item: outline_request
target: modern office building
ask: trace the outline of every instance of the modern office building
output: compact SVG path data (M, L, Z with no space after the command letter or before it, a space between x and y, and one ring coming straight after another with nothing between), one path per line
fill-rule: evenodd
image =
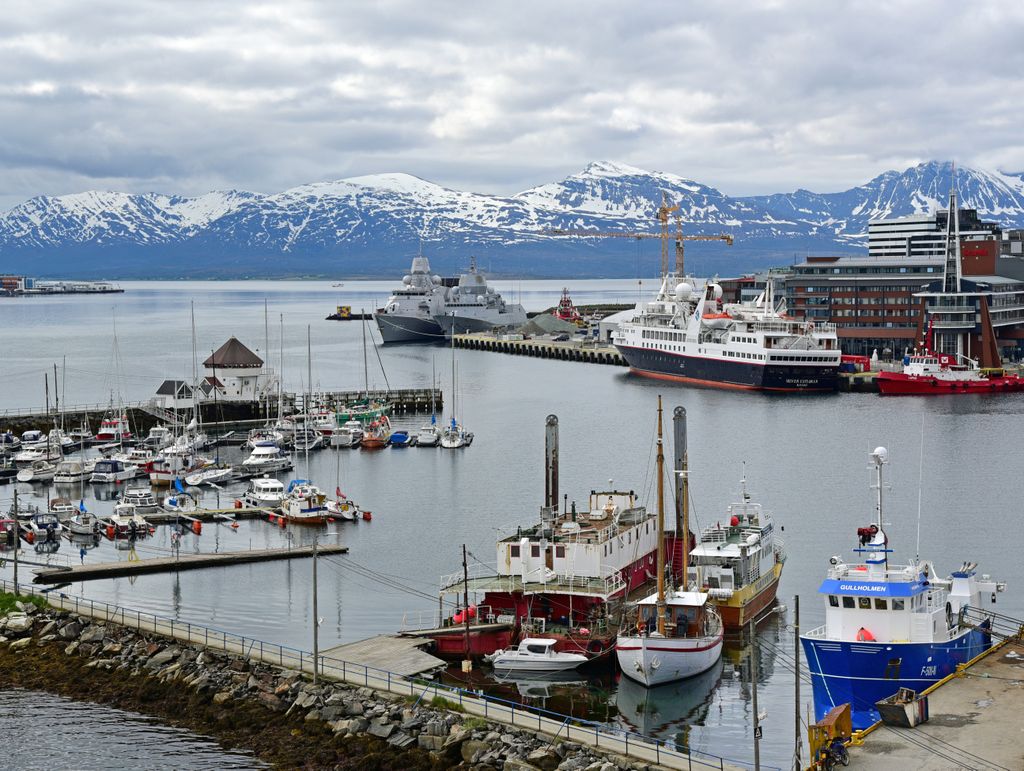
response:
M947 209L933 213L870 221L868 227L868 245L870 257L885 258L918 258L943 257L945 253L945 235L949 214ZM996 223L981 221L975 209L959 209L961 241L1002 239L1001 227Z

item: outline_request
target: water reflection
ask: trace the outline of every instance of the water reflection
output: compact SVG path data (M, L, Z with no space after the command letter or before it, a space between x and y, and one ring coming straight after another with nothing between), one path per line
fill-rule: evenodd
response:
M655 738L670 740L680 751L689 751L691 745L690 734L692 727L705 725L715 692L722 678L724 663L720 660L714 667L699 675L689 679L652 688L648 688L626 677L619 678L616 702L620 721L631 731Z

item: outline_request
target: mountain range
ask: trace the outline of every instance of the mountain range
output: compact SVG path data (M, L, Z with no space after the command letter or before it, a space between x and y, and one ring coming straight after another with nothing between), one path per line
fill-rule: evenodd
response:
M944 209L954 170L949 162L929 162L901 171L888 171L857 187L832 194L805 190L761 196L733 197L701 183L669 173L648 171L619 163L595 161L578 174L506 197L452 190L407 174L387 173L305 185L274 194L228 190L193 197L96 191L34 198L0 215L0 270L42 277L97 278L391 277L406 271L411 257L422 250L437 272L457 272L473 254L493 275L619 277L656 274L660 251L657 240L560 236L546 232L555 229L651 233L657 230L656 211L663 198L678 205L686 234L731 234L736 243L695 242L686 244L688 267L698 273L731 275L816 254L864 253L869 220ZM961 205L1007 228L1024 228L1024 175L960 167L955 172Z

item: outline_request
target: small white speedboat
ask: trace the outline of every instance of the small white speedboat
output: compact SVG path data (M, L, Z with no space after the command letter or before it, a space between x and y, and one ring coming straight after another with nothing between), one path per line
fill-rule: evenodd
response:
M235 474L234 470L231 466L223 467L214 466L202 469L185 477L185 481L187 485L195 487L205 484L212 485L217 485L231 481Z
M27 467L20 470L17 474L16 478L18 482L48 482L52 481L56 473L57 467L53 464L45 460L35 460Z
M557 640L541 638L526 638L519 643L518 647L498 651L486 658L497 672L554 672L571 670L586 662L588 657L579 654L555 651Z
M122 503L132 504L137 512L141 514L151 513L155 513L159 511L159 504L156 497L149 487L129 487L124 492L122 496Z
M332 433L330 442L332 447L355 447L359 445L362 440L364 433L363 424L357 420L350 420Z
M417 442L417 446L426 447L437 447L442 437L441 429L437 426L435 417L432 416L431 422L420 427L416 435Z
M99 522L97 517L91 513L81 511L72 516L67 526L72 536L90 536L99 531Z
M246 506L257 508L278 508L286 496L285 486L281 481L266 476L262 477L251 480L249 487L243 495L242 500Z

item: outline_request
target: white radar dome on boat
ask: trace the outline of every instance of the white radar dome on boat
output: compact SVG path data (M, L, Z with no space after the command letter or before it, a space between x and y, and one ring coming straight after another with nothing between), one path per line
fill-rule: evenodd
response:
M888 450L884 447L878 447L871 453L872 457L877 463L882 464L887 463L888 459Z
M682 300L689 296L692 293L693 289L692 285L686 282L681 282L675 286L675 293L677 300Z
M409 275L404 275L402 279L402 283L405 285L410 285L412 281L412 277Z
M440 285L441 283L441 278L440 276L435 274L431 278L432 283L436 285Z
M723 294L723 289L719 284L715 283L711 285L712 296L716 300L722 299Z

